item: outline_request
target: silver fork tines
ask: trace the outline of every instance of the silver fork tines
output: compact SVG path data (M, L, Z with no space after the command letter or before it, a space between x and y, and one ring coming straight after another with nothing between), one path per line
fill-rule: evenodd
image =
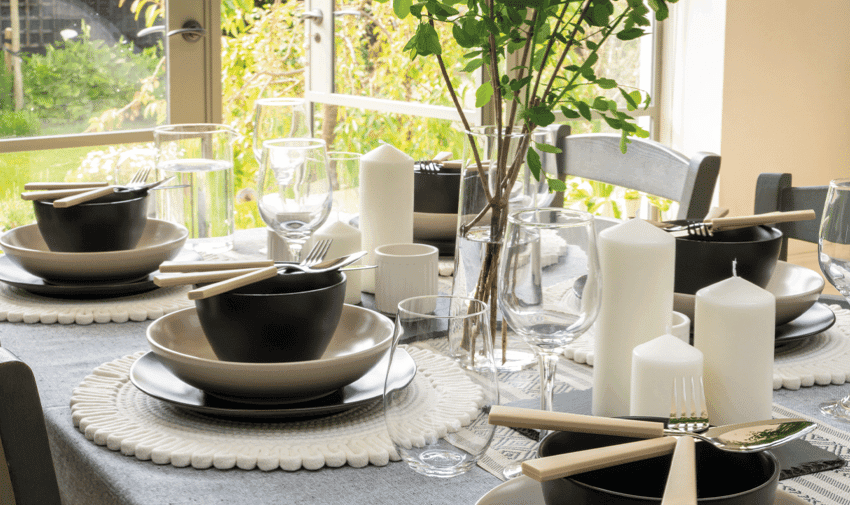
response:
M668 430L695 432L703 431L709 427L709 422L702 377L685 377L674 380L671 399L671 413L668 422Z
M310 266L317 264L323 261L332 243L332 239L323 239L314 244L306 258L302 262L303 265Z
M145 183L152 168L148 167L144 167L146 168L139 169L133 176L127 185L128 186L136 186L141 185Z

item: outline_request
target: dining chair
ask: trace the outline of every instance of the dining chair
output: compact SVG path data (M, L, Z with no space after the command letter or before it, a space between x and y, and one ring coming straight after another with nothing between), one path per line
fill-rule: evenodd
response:
M816 219L775 224L781 230L783 235L779 259L783 261L787 260L788 250L788 239L791 238L817 244L820 225L827 193L829 186L808 186L792 187L792 175L788 173L762 173L757 178L754 210L755 214L777 211L788 211L813 209L816 214Z
M13 503L17 505L61 505L60 495L50 450L41 402L33 374L29 367L8 350L0 347L0 424L0 504Z
M623 187L678 202L679 209L675 219L701 218L705 216L710 207L720 167L720 156L709 152L700 152L689 158L655 141L631 137L626 154L620 151L620 134L597 133L570 135L570 128L567 124L550 126L557 146L563 152L555 156L559 179L566 180L566 176L573 176Z

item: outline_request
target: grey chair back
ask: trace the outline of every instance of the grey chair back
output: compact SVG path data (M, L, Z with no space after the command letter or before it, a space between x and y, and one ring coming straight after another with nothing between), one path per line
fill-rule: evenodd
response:
M690 159L666 146L651 140L632 138L625 154L620 151L620 135L603 133L570 135L569 127L564 124L552 127L557 147L563 151L558 156L558 175L563 181L565 176L574 176L628 188L679 202L677 219L702 218L709 210L720 167L720 155L701 151Z
M4 460L0 466L0 500L5 505L12 495L14 505L61 505L59 489L51 455L42 407L34 377L30 368L7 350L0 346L0 445L0 457Z
M812 243L818 243L819 228L824 208L828 186L792 187L792 175L787 173L762 173L757 178L754 213L758 214L776 211L788 211L813 209L816 214L816 219L810 220L775 224L783 233L783 239L779 259L785 261L788 253L788 239L791 238Z

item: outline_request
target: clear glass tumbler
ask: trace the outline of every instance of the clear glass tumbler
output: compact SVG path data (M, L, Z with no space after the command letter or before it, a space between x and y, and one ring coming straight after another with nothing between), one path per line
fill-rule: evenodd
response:
M405 362L397 357L403 351L419 357L417 377L404 388L390 389L385 384L384 401L386 425L395 449L414 471L431 477L453 477L469 471L483 457L491 442L495 427L487 422L490 407L499 403L499 394L496 368L493 357L487 304L475 299L449 296L422 296L403 300L398 306L388 376L393 376L394 370ZM464 342L483 347L474 368L461 367L455 352Z

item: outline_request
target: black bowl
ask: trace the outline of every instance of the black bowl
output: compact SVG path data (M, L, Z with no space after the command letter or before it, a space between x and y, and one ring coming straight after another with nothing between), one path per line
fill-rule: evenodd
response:
M135 249L144 231L147 219L147 192L141 195L137 192L117 192L94 200L66 208L57 208L52 205L52 201L34 201L34 211L39 231L50 250L56 252L99 252Z
M431 172L419 170L414 170L414 212L434 214L457 214L459 198L459 185L461 177L461 171L454 170L442 170L438 172Z
M694 294L701 289L732 276L733 272L732 265L735 260L737 275L763 288L767 285L771 278L779 256L782 238L782 233L778 228L767 226L754 226L740 229L716 232L711 236L704 237L698 236L679 237L676 241L676 252L674 292L685 294ZM685 224L689 221L672 221L677 224Z
M222 361L275 363L316 360L321 357L330 343L341 316L345 296L346 278L344 272L335 271L323 273L287 273L225 293L195 301L199 319L204 332L216 356Z
M541 483L546 505L593 505L601 503L623 505L633 505L660 504L670 466L672 454L579 474ZM776 458L769 451L749 454L725 452L703 442L696 443L698 502L718 505L773 504L780 471ZM571 432L553 432L541 442L538 452L540 457L625 443L640 440L636 438Z

